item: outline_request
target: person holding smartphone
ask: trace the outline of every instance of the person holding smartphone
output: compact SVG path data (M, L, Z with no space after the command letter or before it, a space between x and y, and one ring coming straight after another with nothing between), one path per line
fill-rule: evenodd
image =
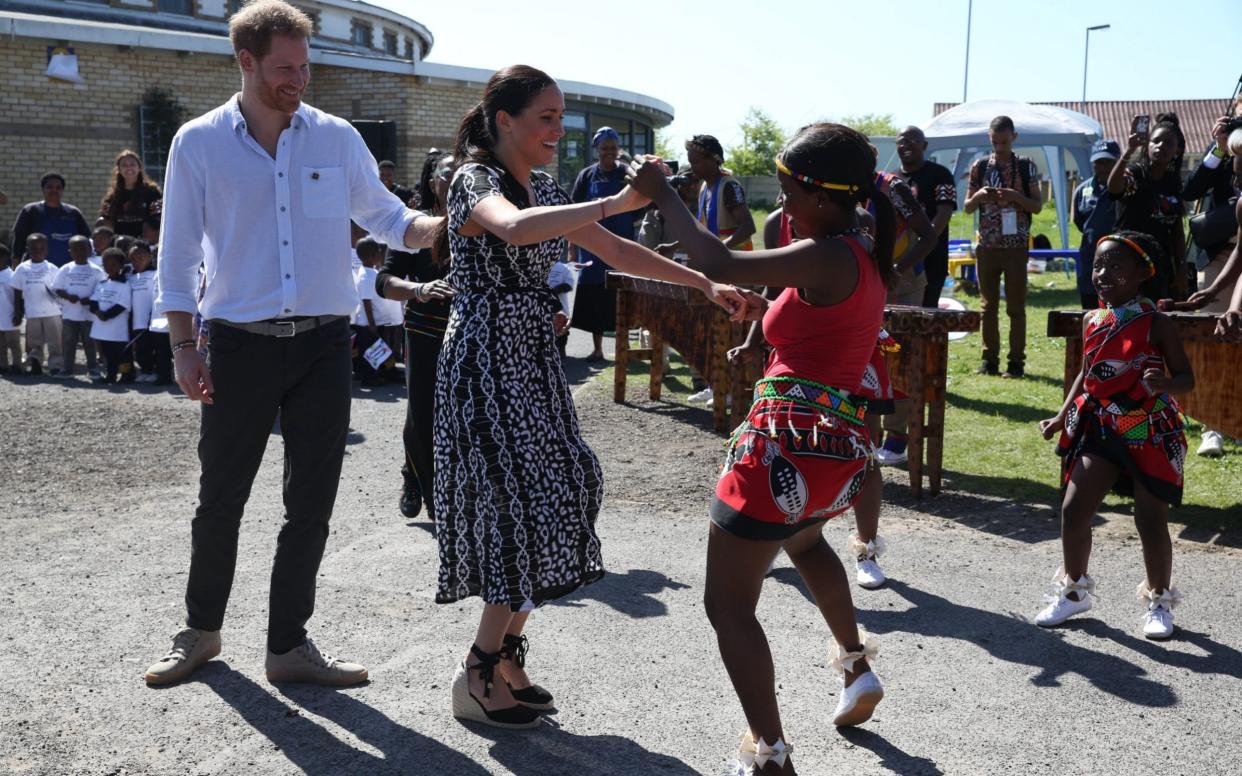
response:
M982 362L977 374L998 375L1000 353L998 311L1001 277L1005 282L1007 312L1010 322L1008 359L1003 378L1022 378L1024 374L1026 330L1026 270L1031 217L1043 208L1033 162L1012 152L1018 135L1011 117L1001 115L991 121L988 134L994 153L972 165L964 211L969 214L979 210L979 242L976 252L982 314Z
M1157 300L1168 298L1183 300L1189 295L1189 285L1185 267L1186 246L1183 225L1184 209L1180 171L1186 143L1176 114L1170 112L1157 115L1154 125L1149 115L1134 116L1126 150L1108 178L1108 192L1118 203L1116 230L1131 230L1151 235L1160 246L1162 257L1156 267L1156 273L1143 284L1143 292L1146 297Z

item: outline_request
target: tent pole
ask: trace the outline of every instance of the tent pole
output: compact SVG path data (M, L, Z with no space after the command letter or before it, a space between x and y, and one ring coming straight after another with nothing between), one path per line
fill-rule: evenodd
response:
M971 25L973 6L973 0L968 0L968 17L966 37L965 60L962 103L967 102L967 91L969 68Z

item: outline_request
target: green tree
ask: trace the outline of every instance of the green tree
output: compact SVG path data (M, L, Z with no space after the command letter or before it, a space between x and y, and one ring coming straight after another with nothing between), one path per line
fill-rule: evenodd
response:
M752 106L739 126L742 132L742 144L728 148L726 154L726 164L737 176L753 176L776 175L775 160L778 153L786 141L786 133L778 124L761 109Z
M855 116L845 116L838 122L854 129L869 137L878 136L895 136L900 132L900 128L894 123L894 118L892 114L873 114L869 113Z
M657 129L655 133L655 146L654 153L662 159L667 160L676 160L680 158L681 154L677 148L673 146L671 137L666 130Z

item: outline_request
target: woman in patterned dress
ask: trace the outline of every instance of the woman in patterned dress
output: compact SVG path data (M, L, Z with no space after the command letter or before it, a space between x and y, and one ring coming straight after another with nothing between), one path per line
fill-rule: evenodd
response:
M453 715L499 727L521 728L539 725L540 711L552 708L552 695L531 683L524 671L527 642L522 630L532 609L600 578L604 572L595 523L602 496L601 467L582 437L554 337L553 318L560 304L545 283L552 264L563 254L567 240L601 257L620 270L695 287L721 305L742 315L745 305L739 293L602 228L596 222L609 215L642 208L648 201L628 188L603 200L575 204L549 175L534 168L554 162L561 137L564 98L554 79L533 68L517 65L496 72L485 87L482 101L465 116L458 130L455 157L459 163L449 190L447 229L452 263L447 282L456 290L439 362L435 417L435 503L440 562L437 602L448 603L478 594L485 602L476 638L452 683Z

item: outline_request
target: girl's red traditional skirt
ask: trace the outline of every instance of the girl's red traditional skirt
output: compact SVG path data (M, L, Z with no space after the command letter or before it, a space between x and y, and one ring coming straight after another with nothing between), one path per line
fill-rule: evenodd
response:
M904 393L897 391L893 388L887 366L886 353L900 351L900 345L882 328L876 346L865 369L860 387L851 394L856 400L860 399L865 401L867 414L886 415L895 413L895 400L906 398Z
M1084 392L1077 397L1067 413L1064 432L1058 442L1057 454L1062 456L1063 485L1067 485L1077 463L1085 455L1090 454L1105 459L1122 470L1112 490L1122 495L1133 496L1134 483L1138 482L1160 500L1175 506L1181 504L1183 491L1183 472L1187 454L1187 445L1180 410L1175 400L1167 394L1154 395L1137 401L1126 394L1100 399Z
M842 390L796 377L772 377L756 382L755 400L745 421L734 432L710 512L712 521L733 535L756 540L782 540L809 526L818 525L850 508L860 494L873 449L864 421L866 405Z

